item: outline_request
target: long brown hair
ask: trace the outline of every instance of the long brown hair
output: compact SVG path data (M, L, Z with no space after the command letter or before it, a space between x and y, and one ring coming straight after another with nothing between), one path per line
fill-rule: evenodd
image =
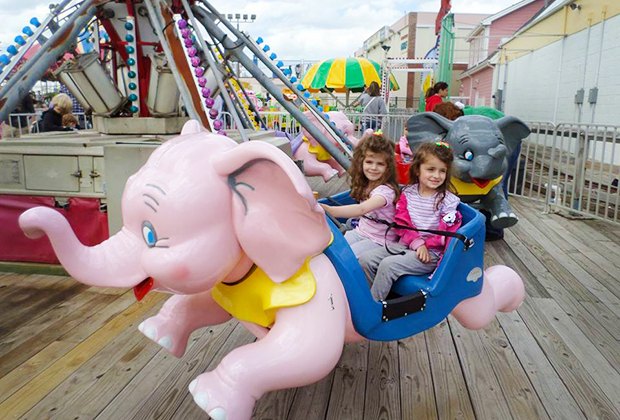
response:
M373 133L366 133L362 138L356 147L354 151L349 172L351 179L351 189L350 196L360 202L369 198L370 189L369 191L370 182L363 173L363 162L368 152L384 155L386 162L386 170L381 178L376 182L376 186L385 184L389 186L395 191L396 195L395 200L397 199L400 191L396 177L396 169L394 153L394 144L381 134Z
M437 142L421 143L414 151L413 157L409 173L410 185L419 184L419 174L421 165L427 161L430 156L434 156L442 162L446 164L447 169L445 182L437 188L437 192L436 211L445 197L447 191L454 192L455 190L451 183L452 163L454 159L452 150L448 144L443 142Z

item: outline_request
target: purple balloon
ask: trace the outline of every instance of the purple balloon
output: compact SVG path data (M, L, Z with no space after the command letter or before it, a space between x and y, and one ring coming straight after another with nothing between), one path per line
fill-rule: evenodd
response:
M199 67L195 68L195 75L200 78L201 77L203 76L205 71L203 67Z
M215 120L213 123L213 128L218 131L222 129L223 124L221 120Z
M186 28L185 28L181 30L181 36L184 38L189 38L191 34L191 33L190 29Z
M196 56L198 52L196 48L192 46L188 48L187 52L190 57L192 57Z
M191 59L191 63L193 67L197 67L199 66L201 61L199 57L192 57Z
M212 107L214 104L214 99L210 97L205 99L205 104L207 108L212 108Z
M198 76L198 83L200 87L204 87L206 85L207 81L207 79L203 77Z
M193 46L193 42L191 38L188 38L184 39L184 45L188 48L192 47Z
M203 88L201 92L202 92L202 96L205 98L207 98L211 96L211 89L210 89L206 87L204 88Z
M216 118L218 116L219 112L215 109L210 109L209 114L212 119Z
M182 19L178 21L177 24L180 29L185 29L187 26L187 21L183 19Z

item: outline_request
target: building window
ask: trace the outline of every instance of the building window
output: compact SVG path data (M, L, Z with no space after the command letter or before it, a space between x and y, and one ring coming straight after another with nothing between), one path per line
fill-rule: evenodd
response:
M405 41L401 43L400 48L401 51L407 49L407 43L408 45L407 41Z

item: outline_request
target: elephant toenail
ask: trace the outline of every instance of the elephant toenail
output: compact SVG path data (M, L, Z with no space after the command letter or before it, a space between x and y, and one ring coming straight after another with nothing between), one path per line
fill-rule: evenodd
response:
M189 385L189 392L193 394L196 388L198 380L196 379L194 379Z
M166 350L171 351L173 346L173 344L172 340L170 336L166 336L158 340L158 344L166 349Z
M508 217L508 214L506 212L502 212L499 214L499 218L504 218Z
M145 336L150 339L154 341L156 341L157 333L157 329L154 327L150 326L144 326L142 331Z
M207 394L203 392L196 395L194 395L194 400L199 407L204 411L206 411L208 405L208 401Z
M498 216L497 215L493 215L491 219L493 221L497 220L498 218Z
M208 414L213 420L226 420L226 414L223 408L218 407L210 411Z
M139 324L138 328L140 332L144 333L144 329L145 321L144 321Z

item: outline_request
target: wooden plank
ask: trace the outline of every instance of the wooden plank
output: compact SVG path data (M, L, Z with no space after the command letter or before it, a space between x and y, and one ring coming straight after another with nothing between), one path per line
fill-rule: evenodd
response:
M64 334L18 366L0 377L0 401L3 401L54 363L60 359L100 328L107 322L136 302L131 292L100 308L94 306L90 314L84 317L79 325L72 329L67 330ZM0 366L15 366L13 358L22 359L12 353L0 359ZM106 299L114 299L113 296Z
M400 389L397 342L370 342L368 361L368 367L364 419L395 419L402 418L400 408Z
M517 312L517 310L510 313L500 313L497 317L512 347L531 383L538 397L544 406L547 414L550 418L561 420L582 418L583 414L571 394L535 339L535 332L530 331Z
M583 412L589 418L618 418L619 414L614 406L598 385L592 378L571 349L548 321L539 308L545 307L545 299L532 298L525 301L519 309L519 313L537 341L538 345L546 355L555 370ZM537 301L535 305L532 301Z
M132 363L136 357L144 359L143 365L158 351L147 345L151 342L137 330L138 319L136 322L115 336L110 337L109 343L43 398L30 410L26 413L25 417L35 419L45 418L52 415L58 418L70 418L83 417L85 409L99 401L107 401L115 396L121 387L135 375ZM153 307L145 316L156 313L157 307Z
M99 296L91 294L80 294L74 299L75 305L70 302L65 306L61 305L45 313L40 317L36 318L33 323L18 328L6 337L6 344L0 346L0 376L4 376L17 367L57 340L62 340L62 336L73 329L80 326L94 311L102 310L117 298L113 296Z
M620 352L616 351L617 342L616 344L613 334L608 333L610 329L616 333L620 332L620 325L612 321L604 325L603 322L607 319L617 319L616 315L611 312L603 303L599 307L599 312L607 314L607 318L601 317L596 317L589 311L585 305L592 305L588 302L580 302L576 301L569 291L565 290L555 279L550 279L548 275L547 277L541 277L541 283L549 282L549 289L553 298L581 329L596 346L601 353L614 365L620 365Z
M523 280L527 296L542 297L549 297L548 291L539 282L535 274L530 269L526 261L521 260L504 240L498 240L485 244L485 267L487 262L491 265L497 264L507 266L516 271Z
M439 324L425 333L431 366L432 375L438 414L438 419L462 419L467 420L475 418L474 411L456 349L446 319Z
M581 304L589 314L601 324L602 326L615 340L620 341L620 318L610 312L608 307L601 303L597 303L581 302ZM615 365L620 366L620 361ZM615 350L613 354L619 354ZM582 328L583 331L589 331L586 329ZM612 350L614 350L615 344L613 347L612 345Z
M617 244L620 244L620 229L616 228L617 225L606 222L599 220L594 219L592 220L585 220L584 223L591 228L592 228L592 232L595 232L600 235Z
M551 266L556 266L560 265L562 274L559 278L565 278L567 282L572 282L570 291L581 294L580 298L586 301L593 302L599 300L607 304L614 313L620 314L620 299L614 295L596 279L555 246L555 244L526 220L522 220L511 229L522 239L524 235L533 238L539 243L538 247L545 250L542 252L552 258L550 261L545 261L545 266L552 272ZM525 227L529 230L526 235L521 229ZM574 279L583 286L581 287L570 279ZM594 295L596 299L592 299L588 294Z
M367 386L366 382L367 378L368 363L370 342L365 341L358 343L345 344L343 354L336 368L333 376L332 387L326 418L335 420L344 419L360 419L364 418L364 402Z
M620 375L617 370L618 365L613 365L609 363L578 327L572 322L571 318L561 309L557 303L552 300L540 300L536 299L532 302L547 319L547 320L580 362L588 373L607 396L616 408L620 408ZM620 418L620 411L618 415Z
M163 300L163 294L155 293L147 296L141 303L135 304L105 325L89 338L78 345L68 353L38 375L10 397L0 404L0 411L8 416L18 417L22 415L84 363L94 354L100 350L109 340L110 336L125 328L129 324L141 318L145 312Z
M306 418L309 419L325 419L326 417L330 394L334 377L334 371L333 371L317 383L297 389L288 413L286 419L293 420Z
M488 357L491 366L500 385L513 418L518 419L546 419L548 416L542 403L538 397L513 349L509 340L498 322L493 322L486 328L477 332ZM451 326L458 323L451 323Z
M18 325L3 338L0 344L0 356L1 356L35 335L44 334L61 324L63 319L72 317L73 314L85 305L92 305L101 296L94 293L80 293L52 308L46 312L40 313L33 317Z
M477 418L487 419L494 418L510 418L511 414L505 397L494 373L489 367L491 363L477 332L464 329L455 319L451 318L449 323L454 339L472 403Z
M204 370L214 357L222 352L228 341L235 343L239 333L231 335L237 326L233 321L221 325L210 327L192 334L186 354L180 359L174 357L154 343L148 344L159 351L123 388L116 396L105 405L101 402L88 408L89 418L114 419L146 418L157 412L160 418L171 418L173 414L184 402L188 405L195 405L188 390L189 383ZM196 406L198 412L202 412L200 408ZM187 418L200 418L196 416Z
M429 356L427 348L425 333L421 333L409 338L399 341L398 349L400 372L400 386L401 414L403 419L412 419L417 418L429 420L437 419L437 412L435 396L433 390L433 381Z

